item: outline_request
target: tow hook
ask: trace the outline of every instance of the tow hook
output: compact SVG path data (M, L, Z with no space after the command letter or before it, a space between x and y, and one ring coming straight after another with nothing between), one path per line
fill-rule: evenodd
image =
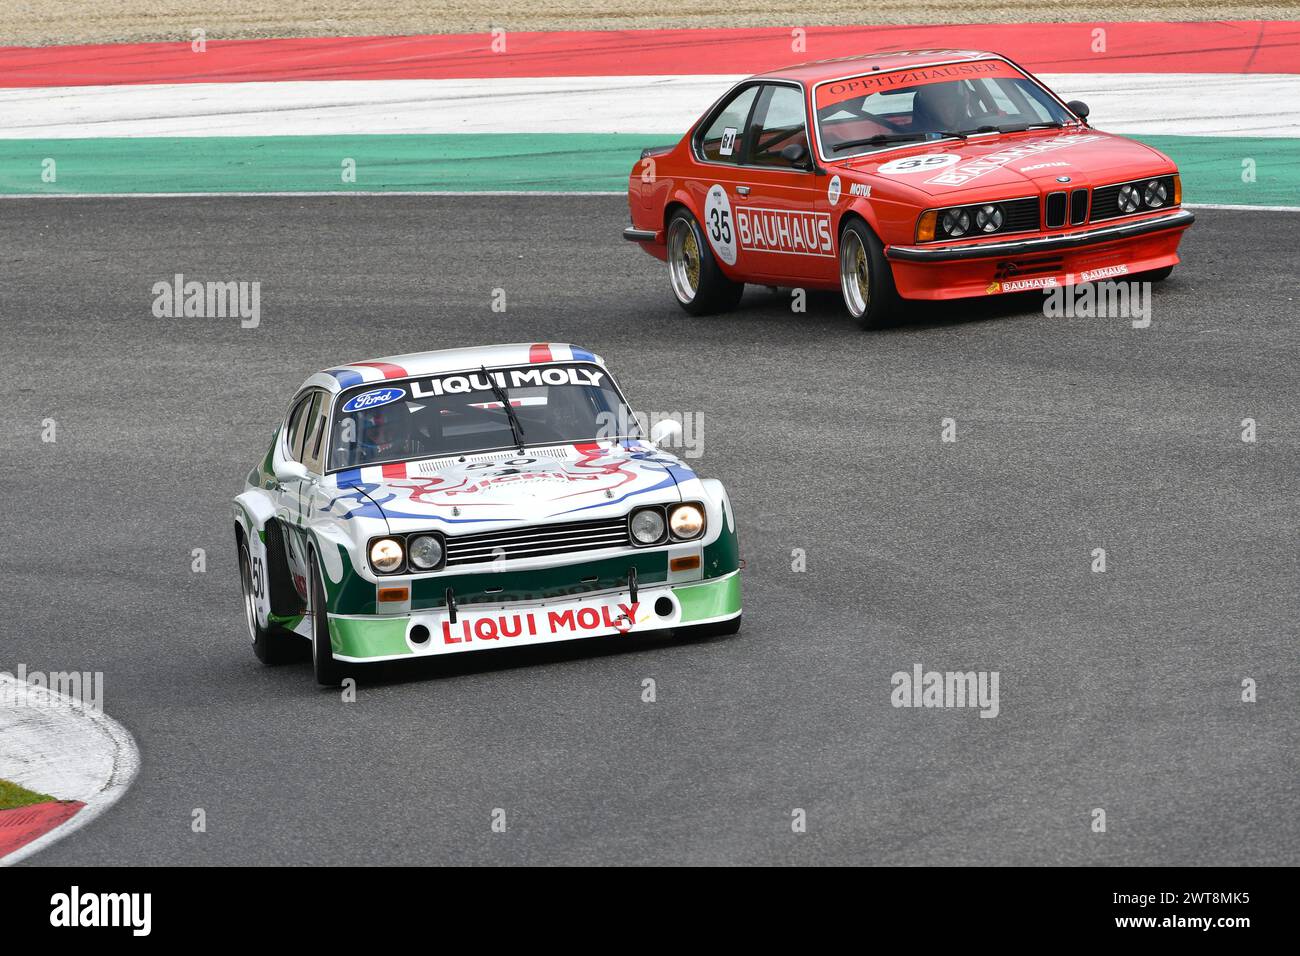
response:
M634 605L638 599L638 584L636 566L631 566L628 571L627 583L631 601Z
M448 587L445 592L445 597L446 605L449 615L449 623L454 625L457 621L457 607L456 600L453 588Z

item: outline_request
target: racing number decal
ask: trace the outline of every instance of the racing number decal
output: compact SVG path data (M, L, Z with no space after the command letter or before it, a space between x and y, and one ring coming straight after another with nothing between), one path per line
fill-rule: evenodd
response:
M252 588L254 596L257 599L259 607L265 594L264 577L264 568L263 561L260 555L253 555L251 558L251 566Z
M927 154L925 155L896 159L885 163L878 168L877 173L887 175L895 175L936 170L955 164L959 158L956 154Z
M725 189L720 184L714 184L709 188L706 199L704 228L710 245L719 259L728 265L735 265L737 254L732 211Z
M724 129L718 153L722 156L731 156L734 151L734 147L738 129L729 127Z

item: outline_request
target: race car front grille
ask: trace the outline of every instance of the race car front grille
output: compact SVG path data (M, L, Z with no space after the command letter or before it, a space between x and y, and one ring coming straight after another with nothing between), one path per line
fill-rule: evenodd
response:
M535 557L628 546L630 542L625 517L593 521L575 522L451 536L446 537L446 567L492 562L496 560Z
M1067 196L1066 192L1053 192L1048 194L1046 203L1045 226L1050 229L1058 228L1064 225L1066 220Z
M1098 187L1093 190L1092 207L1090 221L1094 222L1153 211L1158 208L1165 209L1173 206L1174 176L1162 176ZM1119 192L1124 185L1133 185L1142 190L1152 178L1158 179L1165 185L1166 199L1160 207L1150 207L1143 205L1131 212L1120 211L1118 200Z
M1000 233L1028 231L1037 230L1039 226L1039 201L1036 197L1007 201L1002 204L1004 220Z

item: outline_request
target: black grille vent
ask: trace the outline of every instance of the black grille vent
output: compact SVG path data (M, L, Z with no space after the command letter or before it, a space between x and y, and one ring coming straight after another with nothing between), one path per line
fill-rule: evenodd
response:
M1072 225L1081 225L1087 221L1088 205L1088 189L1080 188L1072 191L1070 197L1070 221Z
M1118 207L1118 195L1122 186L1131 183L1118 183L1111 185L1098 187L1093 190L1091 215L1090 220L1094 222L1123 216L1155 211L1150 207L1143 205L1133 212L1123 212ZM1172 176L1155 177L1165 184L1166 200L1158 209L1165 209L1173 206L1174 185ZM1150 178L1134 181L1130 184L1144 188L1146 183L1150 182Z
M1027 198L1005 202L1001 204L1004 216L1003 227L999 232L1004 233L1009 232L1036 231L1039 227L1039 200L1035 198Z
M1066 192L1054 192L1047 195L1045 222L1046 228L1058 228L1064 225L1066 220L1067 196Z
M514 559L629 546L629 537L625 517L602 520L527 527L446 537L447 567L479 563L489 563L499 558Z

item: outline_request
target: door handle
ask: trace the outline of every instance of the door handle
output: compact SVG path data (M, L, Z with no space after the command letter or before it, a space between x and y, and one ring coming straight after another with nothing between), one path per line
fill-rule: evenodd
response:
M748 196L751 190L749 186L737 186L736 189L738 195L743 196Z

